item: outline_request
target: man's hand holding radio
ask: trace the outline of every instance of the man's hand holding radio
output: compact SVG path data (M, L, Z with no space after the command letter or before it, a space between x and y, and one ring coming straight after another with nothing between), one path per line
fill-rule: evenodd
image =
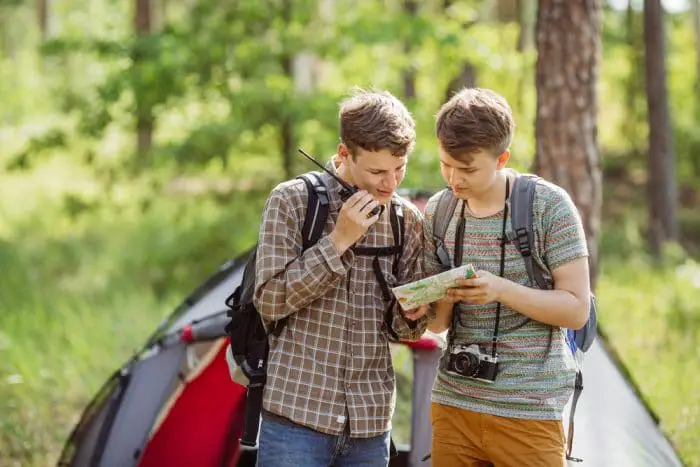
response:
M334 229L330 235L332 241L339 253L341 255L364 235L370 226L377 222L380 216L381 209L374 216L370 215L371 211L379 206L379 204L370 193L364 190L360 190L349 198L343 205L341 209Z

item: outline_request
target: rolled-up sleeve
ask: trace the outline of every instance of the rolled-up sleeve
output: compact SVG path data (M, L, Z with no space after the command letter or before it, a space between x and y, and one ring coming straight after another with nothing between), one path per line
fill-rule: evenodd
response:
M349 251L340 256L329 235L325 235L314 245L302 253L301 230L303 220L290 201L295 196L299 196L299 192L295 192L293 187L285 186L273 190L265 205L260 230L256 264L256 285L254 303L259 313L266 322L276 321L306 307L342 280L353 260L353 254Z
M399 260L398 277L398 286L421 279L425 276L423 265L423 225L422 216L416 207L411 205L406 208L405 220L406 234L403 254ZM398 337L403 340L412 341L418 340L427 329L428 317L424 316L415 321L408 320L397 301L394 305L392 326Z

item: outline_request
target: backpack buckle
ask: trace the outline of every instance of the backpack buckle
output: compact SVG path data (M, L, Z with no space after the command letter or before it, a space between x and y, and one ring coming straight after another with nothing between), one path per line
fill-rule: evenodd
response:
M515 234L516 232L516 239L518 243L518 247L520 251L523 256L531 256L531 251L529 239L527 229L523 227L520 228L516 229Z
M436 255L441 265L444 269L448 269L454 267L452 260L450 259L448 251L442 239L435 237L436 249Z
M321 205L325 206L329 204L329 197L327 189L324 185L316 185L314 188L318 196L319 201Z

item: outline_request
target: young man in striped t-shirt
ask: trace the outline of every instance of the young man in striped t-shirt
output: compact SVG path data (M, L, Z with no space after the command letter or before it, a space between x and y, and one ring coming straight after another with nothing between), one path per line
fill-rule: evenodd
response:
M442 359L432 395L432 466L565 466L565 439L561 420L564 407L573 392L576 364L567 344L565 328L582 328L589 315L589 276L586 240L578 212L566 191L551 183L540 181L536 188L533 205L534 249L553 276L554 290L539 290L529 279L524 260L515 243L503 240L511 229L508 197L518 172L506 168L514 127L511 109L503 97L486 89L464 89L443 105L437 116L436 130L439 146L441 173L458 201L443 240L451 260L455 265L455 247L461 242L461 264L471 263L477 271L477 277L461 281L444 300L434 304L429 330L440 333L448 328L448 347ZM424 228L426 273L433 274L441 270L433 229L439 194L432 197L426 208ZM476 378L469 372L468 356L483 361L485 371Z

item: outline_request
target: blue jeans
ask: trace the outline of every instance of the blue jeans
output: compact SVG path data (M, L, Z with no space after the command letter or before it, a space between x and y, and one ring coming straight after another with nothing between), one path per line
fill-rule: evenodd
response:
M390 432L371 438L350 438L348 428L343 434L336 436L322 433L286 420L283 421L274 416L263 414L260 431L257 459L257 467L355 467L387 467L389 462Z

